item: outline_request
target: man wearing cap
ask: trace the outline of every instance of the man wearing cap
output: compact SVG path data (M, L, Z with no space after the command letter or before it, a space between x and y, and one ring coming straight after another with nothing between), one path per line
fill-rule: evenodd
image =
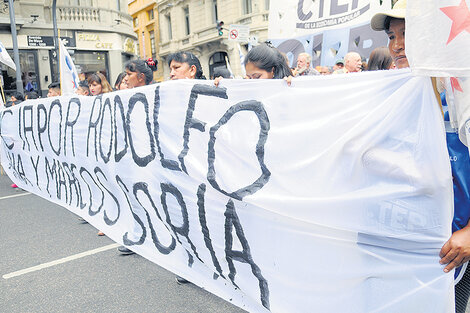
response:
M342 69L344 66L344 60L342 59L340 59L336 61L334 66L333 67L333 72L337 70Z
M456 284L455 289L456 313L464 313L467 305L470 294L470 266L466 266L466 262L470 261L470 225L469 220L470 206L455 203L453 227L457 229L443 246L439 254L441 258L440 263L446 265L444 272L448 272L455 268L464 265L462 269L465 273L460 281ZM400 0L395 3L392 9L386 12L376 14L372 17L371 24L372 29L378 31L384 30L389 38L388 48L397 68L407 68L409 65L405 49L405 32L406 0ZM468 204L470 199L464 199Z
M360 55L356 52L349 52L345 55L344 60L344 68L334 71L333 75L334 74L340 74L347 73L358 72L362 71L362 60Z

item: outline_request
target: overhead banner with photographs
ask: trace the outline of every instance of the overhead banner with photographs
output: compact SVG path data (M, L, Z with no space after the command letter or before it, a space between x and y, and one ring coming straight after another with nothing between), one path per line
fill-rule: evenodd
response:
M249 312L453 312L453 275L444 273L437 253L450 235L452 216L452 183L441 115L428 78L412 76L409 71L397 70L296 79L289 88L283 80L224 80L218 88L209 81L185 80L168 82L91 97L63 97L32 100L1 111L1 160L5 171L22 188L63 206L88 221L118 243L124 244L139 254Z
M292 38L311 34L333 29L345 28L360 24L368 23L375 13L391 8L391 1L387 0L382 1L360 0L349 1L331 0L322 0L318 1L304 0L294 1L272 0L270 2L269 22L268 37L272 39L281 39Z
M276 47L287 55L291 67L295 67L297 58L300 53L305 52L312 56L311 66L333 66L337 60L344 58L347 52L356 51L366 60L374 48L386 46L388 41L386 33L373 31L370 27L370 19L376 13L390 8L391 1L383 1L382 5L379 1L341 1L335 0L309 1L305 0L295 1L285 1L278 0L270 2L270 9L268 35L269 39Z

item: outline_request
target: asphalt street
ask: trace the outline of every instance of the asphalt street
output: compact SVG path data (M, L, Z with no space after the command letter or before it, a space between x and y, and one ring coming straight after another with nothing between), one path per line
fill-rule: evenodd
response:
M244 311L192 284L178 285L175 281L175 275L138 255L123 256L118 253L115 242L104 236L99 237L95 228L79 221L76 215L63 208L20 189L10 188L12 181L5 175L0 175L0 236L1 240L0 261L0 312L130 312L196 312L239 313Z

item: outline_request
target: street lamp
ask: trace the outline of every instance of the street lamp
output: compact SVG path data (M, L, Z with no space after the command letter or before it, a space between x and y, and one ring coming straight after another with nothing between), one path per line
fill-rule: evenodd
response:
M16 25L15 15L13 3L13 0L8 0L9 5L10 23L13 44L14 60L16 68L16 87L17 91L23 93L23 83L21 77L21 71L19 58L19 54L17 38Z

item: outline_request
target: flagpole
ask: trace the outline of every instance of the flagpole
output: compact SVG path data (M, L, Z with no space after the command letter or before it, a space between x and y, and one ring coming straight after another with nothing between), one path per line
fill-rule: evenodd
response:
M59 44L60 38L60 29L58 29L58 32L57 43L59 47L58 52L58 61L59 75L60 93L61 97L62 95L62 90L63 86L62 81L62 64L61 60L62 60L61 54L62 54Z
M0 81L0 87L3 100L3 102L6 106L6 99L4 94L3 83L3 78L1 83Z
M20 63L18 46L17 39L16 23L15 18L15 14L13 0L9 0L10 25L12 38L14 56L14 60L16 67L16 87L17 91L23 93L23 83L21 77L21 70Z

